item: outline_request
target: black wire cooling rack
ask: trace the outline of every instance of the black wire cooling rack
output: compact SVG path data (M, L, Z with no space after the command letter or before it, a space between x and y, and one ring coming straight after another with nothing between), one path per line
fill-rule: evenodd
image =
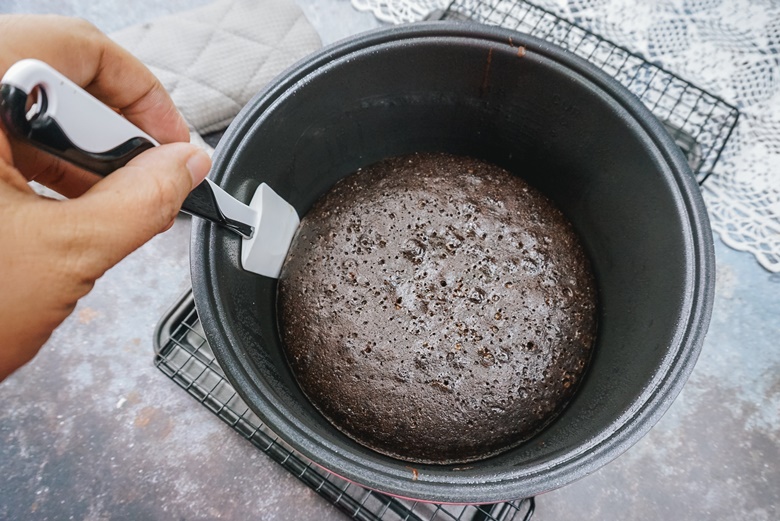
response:
M226 379L206 340L195 309L192 293L188 291L160 322L155 335L155 364L160 370L183 388L192 396L259 449L352 519L363 521L526 521L532 517L535 507L533 498L489 505L472 506L432 504L398 499L350 483L318 467L279 438L249 409Z
M700 185L710 176L737 124L740 112L733 106L656 64L650 63L641 56L541 7L525 1L505 0L453 0L444 11L432 13L428 18L467 21L496 25L531 35L558 45L589 61L613 77L639 98L664 125L672 137L682 149Z

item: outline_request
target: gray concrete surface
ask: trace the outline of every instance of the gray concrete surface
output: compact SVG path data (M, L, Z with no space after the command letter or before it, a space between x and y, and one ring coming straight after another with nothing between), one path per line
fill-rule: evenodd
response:
M188 519L337 520L344 516L244 440L152 366L152 336L157 320L189 285L188 257L189 219L182 216L173 229L138 250L103 277L33 361L0 385L0 519ZM716 239L718 277L714 315L704 349L692 377L670 410L645 438L618 459L581 481L538 497L535 519L542 520L780 520L780 294L780 275L767 274L749 255L728 249ZM108 31L204 2L183 0L167 2L140 1L120 4L79 1L0 2L0 12L58 12L86 17ZM368 14L354 12L346 0L299 0L326 43L379 24Z

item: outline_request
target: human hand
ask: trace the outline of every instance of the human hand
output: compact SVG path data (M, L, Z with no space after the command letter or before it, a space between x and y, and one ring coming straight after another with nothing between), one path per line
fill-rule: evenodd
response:
M28 57L46 62L155 138L162 146L146 151L106 178L102 179L0 133L0 381L32 358L54 330L71 312L80 298L87 294L107 269L172 224L184 198L205 176L212 165L206 153L189 143L189 130L162 86L140 62L89 23L59 16L0 16L0 76L15 62ZM27 183L32 179L72 199L57 201L37 195Z

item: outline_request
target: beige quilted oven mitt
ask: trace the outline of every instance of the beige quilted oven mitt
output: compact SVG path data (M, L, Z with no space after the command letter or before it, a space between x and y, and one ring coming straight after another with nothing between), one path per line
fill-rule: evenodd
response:
M321 46L319 37L298 6L291 0L218 0L203 7L161 18L149 23L133 26L111 34L112 38L144 62L170 92L173 100L193 129L202 134L224 129L252 96L283 70Z

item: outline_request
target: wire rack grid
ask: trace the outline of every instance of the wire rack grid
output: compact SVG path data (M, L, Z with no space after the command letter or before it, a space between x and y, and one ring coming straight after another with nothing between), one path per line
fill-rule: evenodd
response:
M322 469L276 436L249 408L226 379L207 342L195 308L192 294L189 290L160 322L155 337L155 364L161 371L184 389L193 397L263 452L352 519L363 521L526 521L532 517L535 505L533 498L488 505L443 505L397 499L346 481Z
M647 61L641 56L541 7L526 1L506 0L453 0L444 11L432 14L430 18L476 22L516 30L558 45L585 59L613 77L641 100L660 121L683 151L700 185L710 176L737 124L740 112L733 106L658 65Z

